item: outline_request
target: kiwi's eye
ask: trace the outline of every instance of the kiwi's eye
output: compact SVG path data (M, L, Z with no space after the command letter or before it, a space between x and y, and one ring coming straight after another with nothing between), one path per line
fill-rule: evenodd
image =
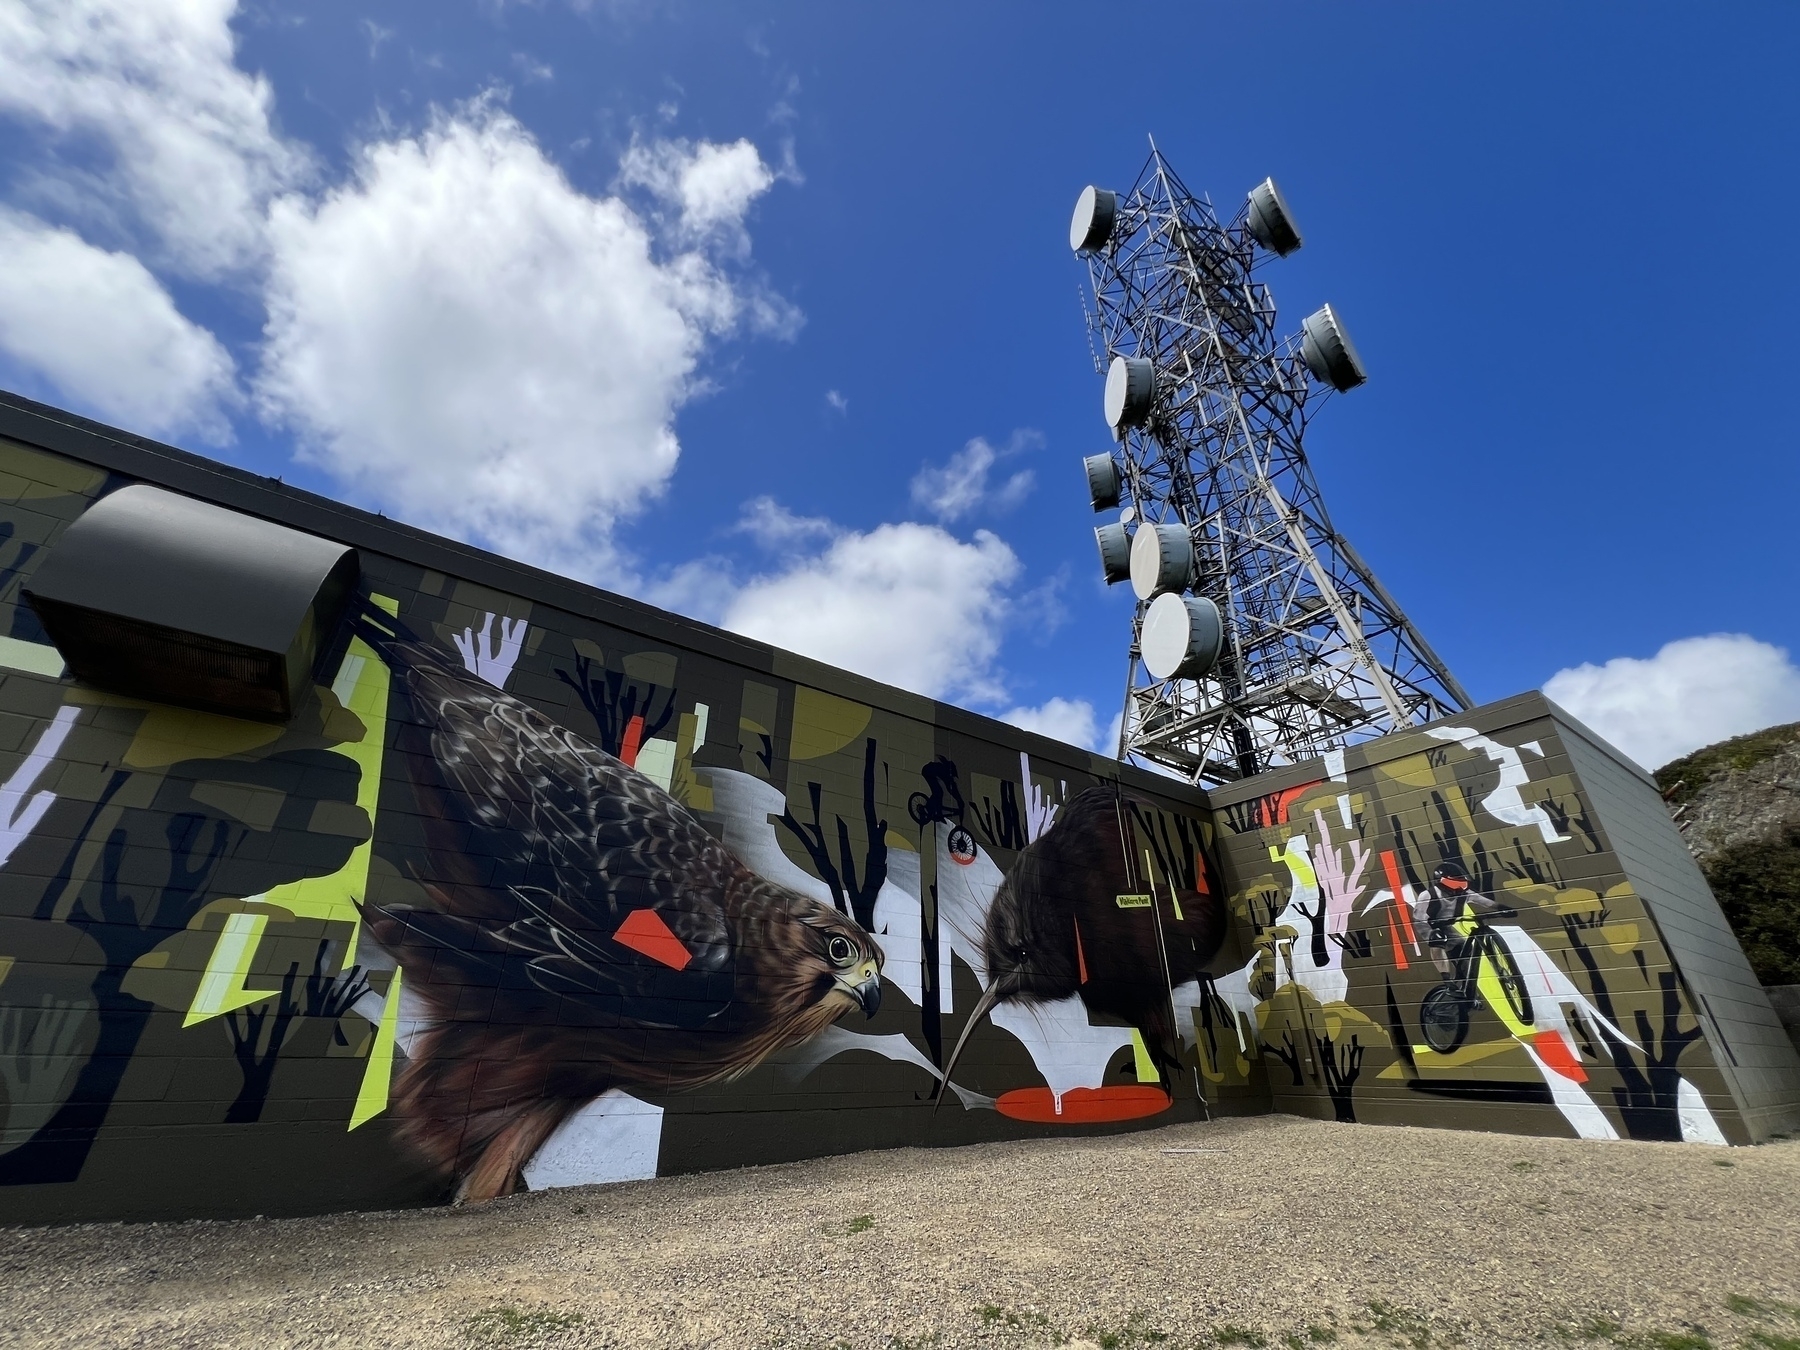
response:
M836 965L848 965L852 959L854 954L854 948L847 938L840 935L834 935L829 939L827 948L829 957Z

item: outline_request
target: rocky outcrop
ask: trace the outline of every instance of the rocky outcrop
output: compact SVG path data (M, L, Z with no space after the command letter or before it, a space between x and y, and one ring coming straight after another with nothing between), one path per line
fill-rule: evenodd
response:
M1710 746L1663 767L1655 775L1674 816L1759 978L1770 987L1800 985L1800 723L1771 728Z
M1725 850L1740 844L1778 839L1786 826L1800 826L1800 722L1768 729L1706 747L1659 769L1655 775L1690 848L1704 867Z

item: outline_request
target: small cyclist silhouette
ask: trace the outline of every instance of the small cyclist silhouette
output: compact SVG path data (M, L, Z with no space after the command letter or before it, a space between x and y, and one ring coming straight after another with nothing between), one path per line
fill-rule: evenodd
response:
M1418 903L1418 916L1428 931L1431 957L1443 980L1425 995L1419 1010L1425 1042L1436 1052L1447 1054L1458 1048L1468 1033L1471 1013L1482 997L1481 974L1484 959L1492 968L1501 994L1517 1022L1529 1024L1533 1018L1531 1001L1522 970L1503 938L1486 922L1491 918L1515 918L1517 911L1473 890L1466 872L1458 864L1445 862L1433 869L1430 887Z

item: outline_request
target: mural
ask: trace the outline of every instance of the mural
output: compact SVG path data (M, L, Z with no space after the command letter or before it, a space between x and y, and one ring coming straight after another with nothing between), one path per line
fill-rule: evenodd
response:
M1204 1035L1200 1053L1214 1076L1256 1057L1267 1066L1273 1102L1283 1110L1312 1111L1324 1100L1335 1118L1572 1133L1581 1137L1727 1142L1713 1108L1731 1110L1697 1014L1650 916L1608 851L1580 787L1557 750L1554 725L1545 719L1508 742L1461 725L1397 735L1355 753L1373 762L1351 777L1339 755L1326 762L1327 778L1221 804L1229 865L1242 880L1230 899L1234 916L1253 944L1242 969L1201 982L1191 996L1198 1006L1214 1005L1235 1036Z
M774 653L762 667L700 627L642 615L593 592L583 616L363 550L363 588L290 723L253 723L116 697L74 684L18 590L67 524L125 479L28 445L0 442L0 1219L21 1220L266 1213L488 1199L508 1192L881 1147L1100 1130L1275 1108L1357 1120L1712 1142L1743 1136L1692 1002L1646 910L1624 880L1548 722L1521 729L1432 727L1280 775L1203 798L1198 792Z

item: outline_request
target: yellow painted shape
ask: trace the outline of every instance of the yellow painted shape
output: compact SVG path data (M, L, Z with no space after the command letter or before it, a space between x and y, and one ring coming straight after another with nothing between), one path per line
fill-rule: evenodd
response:
M1412 1046L1415 1061L1421 1069L1447 1069L1463 1067L1516 1049L1516 1042L1507 1039L1462 1046L1448 1055L1439 1054L1427 1045L1419 1044ZM1377 1076L1383 1078L1401 1078L1405 1076L1404 1065L1397 1061Z
M16 958L9 956L0 956L0 984L3 984L16 962Z
M284 731L282 726L216 715L163 705L138 703L148 710L125 754L124 764L139 769L164 768L183 760L202 758L222 758L255 750L279 740Z
M1513 1013L1492 960L1484 957L1478 975L1478 988L1490 1007L1510 1032L1521 1040L1528 1040L1534 1033L1532 1026L1519 1020Z
M1318 883L1315 870L1304 852L1294 847L1291 838L1285 847L1279 850L1274 846L1269 846L1269 854L1272 861L1284 862L1294 885L1316 889Z
M1422 753L1409 756L1377 766L1377 771L1382 775L1406 786L1421 788L1428 788L1436 785L1437 779L1428 755Z
M402 982L402 970L396 967L386 994L381 1020L377 1029L347 1131L355 1129L386 1110L389 1100Z
M797 761L820 758L834 753L843 748L863 732L869 723L872 713L870 707L801 685L796 687L790 759Z
M1608 923L1600 928L1600 934L1614 954L1626 955L1639 944L1640 938L1640 926L1634 922Z
M240 911L226 915L225 922L195 993L194 1000L183 1022L185 1028L270 997L274 991L249 989L245 987L254 956L269 917L266 913Z
M343 743L337 751L353 760L361 771L355 802L370 821L371 837L355 846L343 867L329 876L308 878L271 889L266 898L300 917L349 923L352 933L341 965L346 968L354 962L361 921L359 903L366 897L375 819L381 781L390 677L386 664L360 639L352 640L332 689L339 702L355 716L366 731L359 741ZM377 596L375 602L392 614L397 608L396 602Z
M338 702L353 715L364 732L359 740L342 743L338 751L353 760L360 769L356 803L370 821L371 837L355 846L344 866L332 875L284 884L255 899L281 907L290 916L349 923L350 935L341 967L353 965L362 919L357 904L365 897L373 840L373 826L379 794L390 678L387 667L363 641L353 638L331 689ZM183 1026L188 1026L268 996L242 987L270 914L250 913L229 916ZM391 614L397 612L397 601L376 595L373 602ZM209 720L236 724L234 719L214 718ZM227 971L237 973L228 983Z
M1 495L6 500L26 500L69 495L90 496L103 485L106 477L105 471L80 462L44 453L10 440L0 440L0 471L23 481L9 482Z
M1140 1032L1134 1028L1131 1033L1134 1058L1134 1070L1139 1084L1152 1084L1161 1082L1161 1078Z

